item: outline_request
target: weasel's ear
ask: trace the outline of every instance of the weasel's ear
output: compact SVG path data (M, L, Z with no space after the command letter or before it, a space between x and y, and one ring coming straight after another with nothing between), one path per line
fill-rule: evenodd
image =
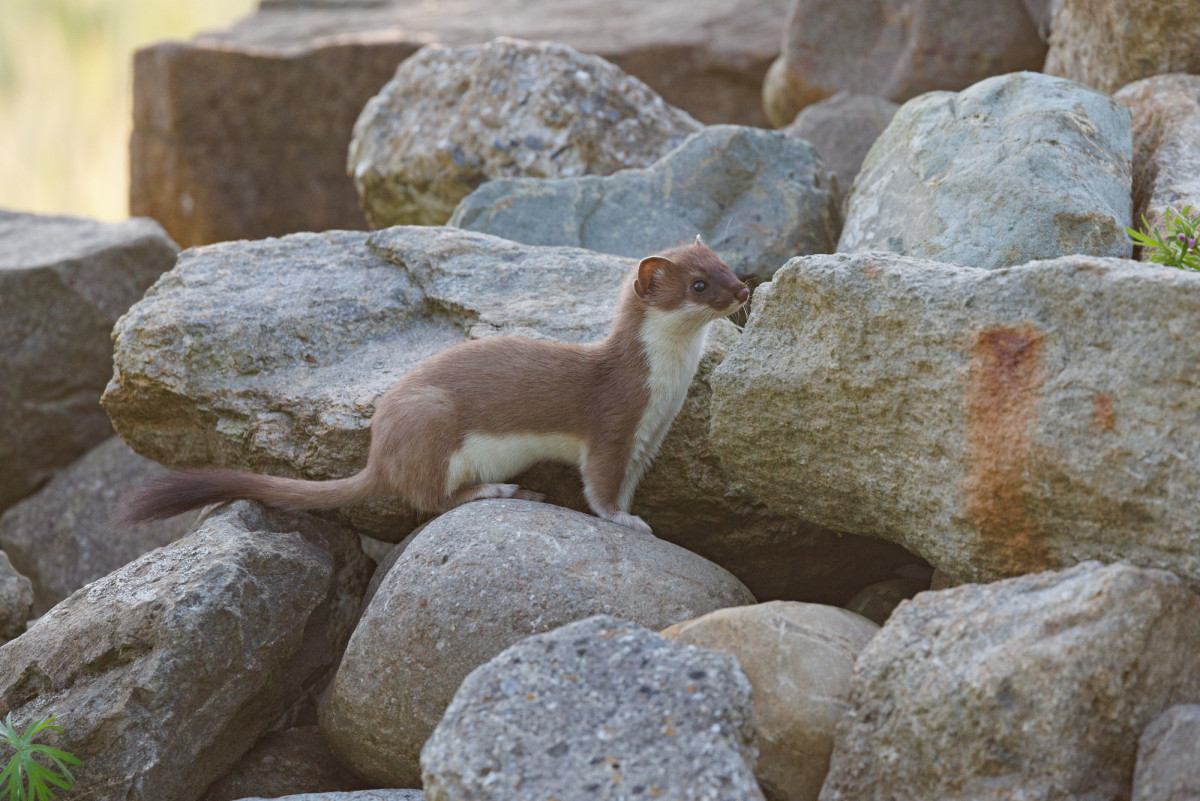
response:
M652 286L654 277L669 266L673 266L673 262L663 257L657 256L643 258L639 264L637 277L634 282L634 290L638 297L644 300Z
M701 234L697 234L695 241L696 246L704 246L704 244L701 238Z

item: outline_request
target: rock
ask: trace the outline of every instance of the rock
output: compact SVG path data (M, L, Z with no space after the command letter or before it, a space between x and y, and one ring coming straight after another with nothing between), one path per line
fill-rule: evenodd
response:
M1021 0L877 0L869 12L860 6L829 0L795 0L784 34L782 56L769 72L763 87L767 116L777 128L789 124L801 109L841 91L876 95L901 103L931 90L960 90L987 77L1023 70L1041 70L1046 49Z
M6 422L0 433L0 512L36 490L60 469L112 434L112 428L97 401L111 370L112 348L110 332L116 320L175 259L176 248L158 225L148 219L106 224L79 218L14 213L0 210L0 376L0 414Z
M689 136L679 147L646 169L624 169L612 175L554 179L518 178L491 180L469 195L458 206L448 224L533 245L561 245L638 258L702 235L743 280L764 281L792 255L833 252L842 225L835 183L812 146L776 132L737 126L711 126Z
M878 253L806 257L792 261L757 291L748 327L712 376L712 441L722 460L774 513L900 543L958 581L986 581L1096 559L1170 569L1200 587L1200 557L1194 521L1200 516L1200 477L1187 466L1200 462L1200 394L1194 380L1200 345L1185 332L1200 315L1200 275L1126 260L1072 257L989 271Z
M734 658L695 647L676 645L633 623L602 614L518 642L468 676L421 754L422 773L428 801L530 801L551 798L569 801L598 798L650 798L746 800L763 798L751 772L755 759L754 729L751 723L750 686Z
M882 97L839 92L829 98L805 107L788 126L782 129L786 135L809 141L817 150L826 164L836 175L840 193L839 198L849 191L871 146L885 129L899 107Z
M931 589L931 578L898 577L870 585L857 593L846 603L845 608L862 616L879 625L884 624L901 601L910 599L918 593Z
M1139 742L1133 786L1133 801L1192 801L1200 797L1200 704L1173 706L1154 720L1143 732Z
M1131 110L1133 135L1133 220L1140 231L1143 214L1151 225L1165 229L1165 209L1171 207L1178 211L1190 204L1194 212L1200 211L1200 146L1194 134L1200 125L1200 75L1161 75L1137 81L1121 89L1114 97Z
M20 729L36 718L55 715L65 730L49 741L81 758L73 799L197 799L208 784L225 774L286 709L304 694L317 691L338 658L354 622L368 567L351 532L310 517L271 511L245 502L222 508L201 521L189 536L143 557L84 588L50 610L24 635L0 648L0 711L11 710Z
M489 44L454 47L429 46L401 64L392 80L365 106L354 127L347 163L369 223L374 229L399 224L444 225L459 202L483 182L502 177L550 178L608 174L624 168L650 166L702 126L686 113L666 104L652 89L599 57L584 55L564 45L499 38Z
M340 766L334 759L316 725L266 733L242 758L229 773L209 787L200 801L233 801L250 797L274 798L303 793L323 795L366 789L363 782Z
M29 579L17 572L5 552L0 549L0 644L17 637L25 631L27 621L31 616L31 609L33 601L33 589Z
M878 250L989 269L1070 254L1129 257L1131 250L1123 228L1131 224L1131 135L1128 112L1111 98L1064 80L1031 72L991 78L957 94L931 93L904 104L872 148L847 200L846 222L837 250L847 252Z
M788 0L593 1L565 8L555 0L507 0L457 4L453 7L406 2L320 3L263 2L258 12L225 30L204 33L187 42L160 42L137 52L134 61L134 129L131 141L131 206L134 214L155 217L185 246L306 231L365 227L365 221L345 166L352 125L367 101L390 79L398 64L427 43L458 45L487 41L498 35L560 42L607 59L706 123L766 124L758 94L767 66L780 50L779 28L787 14Z
M336 757L376 784L415 787L420 778L417 756L467 674L522 638L600 613L622 616L656 629L723 607L754 603L753 596L733 576L702 558L655 537L565 509L521 500L472 502L442 515L415 537L384 579L359 623L321 709L321 728Z
M1051 25L1051 34L1044 69L1047 74L1062 76L1110 94L1131 82L1158 74L1200 72L1200 19L1193 0L1059 0Z
M816 801L828 769L835 727L846 710L852 671L858 654L880 627L854 613L836 607L798 603L775 602L715 611L698 619L674 625L661 633L674 642L727 653L736 658L752 688L753 709L752 722L758 738L759 757L754 771L767 797L775 801Z
M378 789L347 792L326 792L285 796L276 799L276 801L423 801L424 797L422 790L408 789ZM264 798L248 798L241 801L268 801Z
M164 471L160 466L132 452L118 437L111 437L56 475L45 487L0 515L0 547L7 551L20 571L33 581L34 615L41 615L80 587L129 563L142 554L182 537L196 520L196 512L168 520L115 528L108 523L123 492Z
M821 801L945 798L998 799L1128 798L1138 737L1145 725L1173 704L1200 699L1200 667L1193 656L1200 647L1200 599L1169 572L1087 563L1070 569L921 595L902 605L858 657L850 697L851 709L839 723L830 772L820 795Z

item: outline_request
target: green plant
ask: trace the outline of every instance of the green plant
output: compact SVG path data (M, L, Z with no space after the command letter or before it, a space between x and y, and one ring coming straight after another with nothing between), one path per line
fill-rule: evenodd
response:
M47 801L54 798L54 791L49 785L61 789L70 789L75 781L67 765L78 765L82 762L72 754L47 745L33 743L33 737L43 730L62 731L62 727L53 725L54 717L36 721L20 735L12 724L12 716L10 712L0 726L0 744L15 749L15 754L0 774L0 797L8 801ZM59 773L34 760L36 755L51 760Z
M1200 253L1197 249L1198 229L1200 229L1200 211L1193 217L1191 211L1192 207L1188 205L1177 212L1168 207L1165 214L1167 231L1165 237L1156 227L1152 228L1143 214L1142 224L1146 234L1130 228L1125 229L1135 244L1143 248L1144 260L1181 268L1200 271Z

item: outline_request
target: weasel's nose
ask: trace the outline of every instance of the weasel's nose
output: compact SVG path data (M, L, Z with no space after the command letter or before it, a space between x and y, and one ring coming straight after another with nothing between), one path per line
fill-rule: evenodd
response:
M750 291L748 287L744 286L736 293L735 297L738 301L743 303L747 301L750 295Z

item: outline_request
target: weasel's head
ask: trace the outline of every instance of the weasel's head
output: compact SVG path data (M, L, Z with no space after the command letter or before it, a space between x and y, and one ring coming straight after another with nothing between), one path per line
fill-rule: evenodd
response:
M641 260L633 280L633 290L636 296L649 307L665 312L676 312L698 321L707 322L733 313L747 301L751 291L717 255L697 237L695 243L670 249Z

